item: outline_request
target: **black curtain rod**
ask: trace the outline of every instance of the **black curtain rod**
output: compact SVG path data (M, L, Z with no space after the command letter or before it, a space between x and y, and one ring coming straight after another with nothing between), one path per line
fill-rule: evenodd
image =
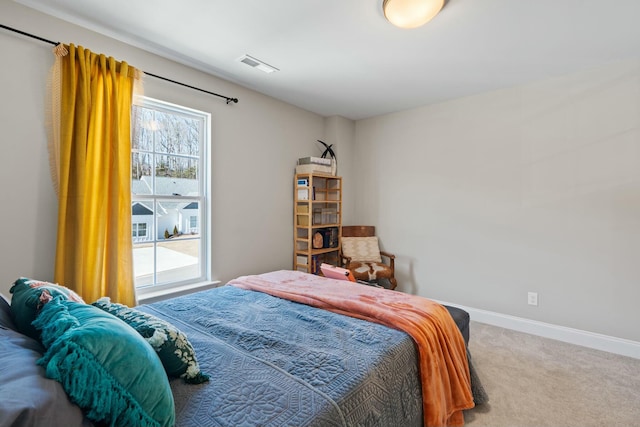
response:
M226 100L226 104L234 103L238 103L238 99L229 97L222 95L203 89L177 81L171 79L147 72L142 71L147 75L169 82L176 84L212 95L222 98ZM0 28L1 28L23 35L55 46L61 43L37 36L5 25L0 24Z

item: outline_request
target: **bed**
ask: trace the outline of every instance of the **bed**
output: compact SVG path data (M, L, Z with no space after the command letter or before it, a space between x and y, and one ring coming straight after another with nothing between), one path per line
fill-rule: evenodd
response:
M427 315L427 345L436 348L438 364L425 359L424 349L400 326L388 326L387 312L373 303L372 299L393 297L387 302L387 311L411 313L410 302L418 297L387 290L342 282L298 272L278 271L234 279L224 286L138 307L134 310L172 325L187 337L197 358L198 368L210 378L199 384L188 383L182 378L169 378L168 385L175 409L173 422L178 426L383 426L462 425L462 411L485 399L471 363L463 336L448 312L438 304L430 303ZM32 381L12 389L27 392L35 387L48 390L58 395L56 399L41 398L42 414L20 409L20 399L0 403L0 425L92 425L83 412L69 400L57 382L50 380L35 362L45 350L38 342L16 332L6 315L0 333L11 338L11 348L28 347L21 356L21 368L30 363ZM9 355L11 350L3 344L1 360L18 360ZM0 392L7 394L7 382L2 378ZM345 287L354 292L346 296L341 293ZM13 381L18 364L8 364L13 367ZM3 365L0 375L7 376Z

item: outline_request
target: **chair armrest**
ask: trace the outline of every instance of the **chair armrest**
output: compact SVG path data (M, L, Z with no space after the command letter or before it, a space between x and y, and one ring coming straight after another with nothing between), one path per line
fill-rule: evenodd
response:
M385 251L380 251L380 253L381 255L391 259L395 259L395 255L387 252Z
M389 260L389 265L392 272L396 271L395 270L395 255L385 251L380 251L381 256L387 257Z

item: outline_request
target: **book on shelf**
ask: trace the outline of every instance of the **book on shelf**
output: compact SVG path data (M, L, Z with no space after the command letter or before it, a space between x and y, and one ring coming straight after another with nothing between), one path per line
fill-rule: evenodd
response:
M329 241L327 231L329 230L325 229L319 229L318 232L321 235L322 239L322 248L328 248Z
M318 255L312 255L311 260L311 268L310 272L313 274L318 274L320 270L320 266L321 262L319 262L319 258Z
M323 239L323 248L334 248L338 247L338 227L327 227L329 228L319 229L319 231L322 235Z
M330 158L316 157L311 156L309 157L298 158L298 165L315 164L320 165L331 166L332 164L332 159Z
M336 227L332 227L331 229L330 227L329 247L334 248L338 247L338 228Z

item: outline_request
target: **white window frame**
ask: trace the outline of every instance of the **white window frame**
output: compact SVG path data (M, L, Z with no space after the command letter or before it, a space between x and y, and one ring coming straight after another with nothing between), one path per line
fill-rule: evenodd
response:
M142 298L171 293L203 284L203 285L211 283L211 224L209 219L211 210L211 196L210 189L211 167L209 155L209 148L211 144L211 117L209 113L144 96L134 96L134 105L156 110L171 114L184 115L202 120L201 139L199 149L199 195L195 197L184 198L176 195L134 194L132 189L132 201L146 201L151 203L155 208L157 199L174 201L197 200L199 213L200 242L199 246L200 270L199 276L171 282L157 283L157 268L154 268L154 275L153 284L140 287L136 287L136 294ZM154 246L160 241L157 237L157 216L154 214L154 222L151 230L147 226L147 233L148 241L153 242ZM154 249L154 267L157 260L156 252ZM133 239L134 251L136 246L136 240ZM137 125L132 119L132 127ZM136 152L132 145L132 155Z
M136 238L147 237L147 224L143 222L139 223L133 223L132 226L133 230L132 235L133 238ZM143 228L144 232L144 235L141 235L140 232Z

